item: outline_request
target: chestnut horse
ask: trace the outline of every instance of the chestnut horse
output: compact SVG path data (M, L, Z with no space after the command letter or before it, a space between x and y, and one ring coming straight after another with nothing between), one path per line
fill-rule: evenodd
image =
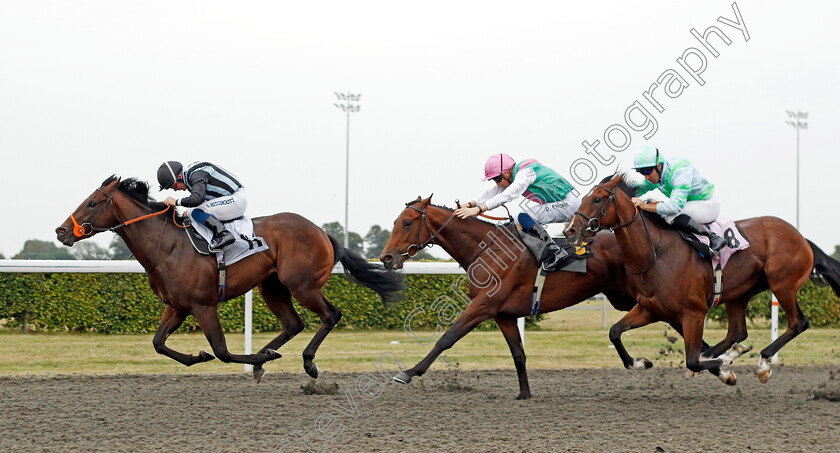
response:
M738 226L750 243L750 248L734 253L723 272L723 291L720 303L725 303L729 325L727 336L711 349L704 350L702 340L704 320L712 301L712 269L707 259L702 258L671 228L656 214L638 211L630 200L636 191L624 182L621 175L615 175L595 186L583 200L579 210L565 231L566 237L578 243L606 228L614 230L625 261L630 294L638 301L637 305L610 329L610 338L626 367L632 360L620 341L622 332L660 320L681 325L685 343L686 367L695 372L727 364L731 359L720 355L734 344L747 338L745 307L754 294L771 289L788 317L788 330L760 353L757 375L761 382L767 382L771 375L769 359L787 343L808 327L808 321L797 303L797 292L815 269L825 277L836 293L840 294L840 263L829 257L788 223L776 217L761 217L738 221Z
M529 315L532 307L532 292L538 268L537 262L521 242L513 225L501 226L471 218L463 220L453 216L453 209L431 205L431 198L409 202L395 221L392 233L379 258L388 269L400 269L409 256L428 245L436 243L465 269L470 279L470 303L453 325L440 337L429 354L415 366L398 374L394 379L404 384L425 373L438 356L484 320L494 319L505 338L512 354L518 377L520 392L516 399L528 399L531 395L525 365L526 358L516 322L517 318ZM618 246L612 234L602 234L592 244L593 256L588 259L586 274L561 271L549 273L546 277L539 314L570 307L602 291L616 309L627 311L636 303L624 293L624 271Z
M303 352L304 370L314 378L319 375L314 356L320 344L341 318L341 311L326 298L322 290L336 262L341 262L351 279L375 291L385 298L397 295L404 287L403 276L366 261L356 253L345 248L313 223L296 214L282 213L253 219L255 234L267 242L269 249L227 266L225 300L237 297L257 286L268 307L282 323L283 331L256 354L240 355L228 351L218 316L217 266L215 257L198 254L174 220L174 215L153 215L165 211L168 207L149 198L147 183L131 178L123 181L113 175L83 201L68 219L56 229L57 239L68 246L102 231L114 231L121 237L147 273L152 289L166 305L161 322L153 340L155 350L187 366L211 360L215 357L203 350L197 355L182 354L167 347L164 342L183 322L187 315L193 314L217 357L224 362L236 362L254 365L254 378L258 383L264 374L263 363L280 357L276 350L300 332L305 326L292 305L292 297L321 318L322 325Z

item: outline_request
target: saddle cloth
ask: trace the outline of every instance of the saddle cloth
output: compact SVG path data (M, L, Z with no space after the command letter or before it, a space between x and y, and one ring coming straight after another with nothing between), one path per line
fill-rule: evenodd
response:
M255 237L254 234L253 224L250 218L244 216L233 220L223 222L228 230L233 234L236 239L234 243L224 249L224 253L216 253L217 262L223 259L226 265L230 265L247 257L268 249L267 243L260 237ZM192 223L190 228L185 230L188 237L195 248L198 252L205 255L210 254L208 245L212 237L212 233L207 227L202 224Z
M590 244L595 238L588 239L590 240L579 247L569 244L565 237L552 238L556 244L562 249L566 250L569 255L565 258L556 266L555 270L559 270L571 272L586 273L586 259L592 255Z
M733 220L727 218L719 217L717 221L707 225L710 231L723 238L727 241L725 246L719 251L717 256L711 255L709 246L709 240L706 236L695 234L690 234L691 241L696 241L701 243L706 248L702 249L695 247L703 255L712 257L711 261L712 269L724 269L728 261L735 252L749 248L749 243Z
M568 254L551 272L560 270L569 272L586 273L586 258L592 255L591 249L588 247L592 240L580 247L576 247L569 244L565 238L559 237L552 240L562 249L566 250ZM535 258L541 264L550 252L549 252L543 240L523 230L518 230L520 238Z

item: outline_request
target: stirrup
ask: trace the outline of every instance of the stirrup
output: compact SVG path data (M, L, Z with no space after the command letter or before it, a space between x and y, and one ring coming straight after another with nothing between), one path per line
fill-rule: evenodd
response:
M569 255L564 249L560 249L553 254L553 258L549 261L543 262L542 266L544 270L552 270L558 265L562 262L562 260L569 256Z
M214 236L209 243L209 247L211 252L219 252L228 246L235 242L235 237L229 232L226 231Z
M727 245L727 243L726 239L716 235L715 236L714 238L710 237L709 238L710 242L709 246L711 250L715 253L717 253ZM718 244L719 244L716 248L714 245L715 241L715 238L718 240Z

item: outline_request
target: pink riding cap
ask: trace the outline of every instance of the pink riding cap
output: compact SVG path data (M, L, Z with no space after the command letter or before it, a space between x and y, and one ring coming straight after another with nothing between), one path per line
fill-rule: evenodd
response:
M515 162L512 157L504 153L497 154L494 154L489 157L485 165L485 175L484 182L500 175L514 166Z

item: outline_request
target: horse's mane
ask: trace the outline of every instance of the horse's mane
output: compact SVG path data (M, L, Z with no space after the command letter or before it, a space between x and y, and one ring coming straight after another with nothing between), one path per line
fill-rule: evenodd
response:
M149 195L149 184L145 181L141 181L134 177L121 180L117 175L112 175L102 183L103 187L109 185L115 181L119 181L116 189L121 192L127 195L133 200L152 211L159 211L165 209L166 205L153 199Z
M466 219L462 219L465 221L475 221L480 222L484 224L492 226L497 224L491 222L482 220L477 217L469 217ZM429 206L430 206L446 210L451 212L456 210L447 206L432 204L430 202ZM422 200L418 196L418 198L404 204L408 207L418 203Z
M621 178L616 186L616 188L620 190L630 197L632 198L637 196L639 190L638 186L632 184L627 173L616 173L606 177L599 183L602 184L608 182L616 176L620 176Z
M411 206L418 203L423 200L419 198L418 198L406 203L405 202L406 207ZM430 206L432 206L453 211L456 209L452 208L446 206L440 205L430 204Z

